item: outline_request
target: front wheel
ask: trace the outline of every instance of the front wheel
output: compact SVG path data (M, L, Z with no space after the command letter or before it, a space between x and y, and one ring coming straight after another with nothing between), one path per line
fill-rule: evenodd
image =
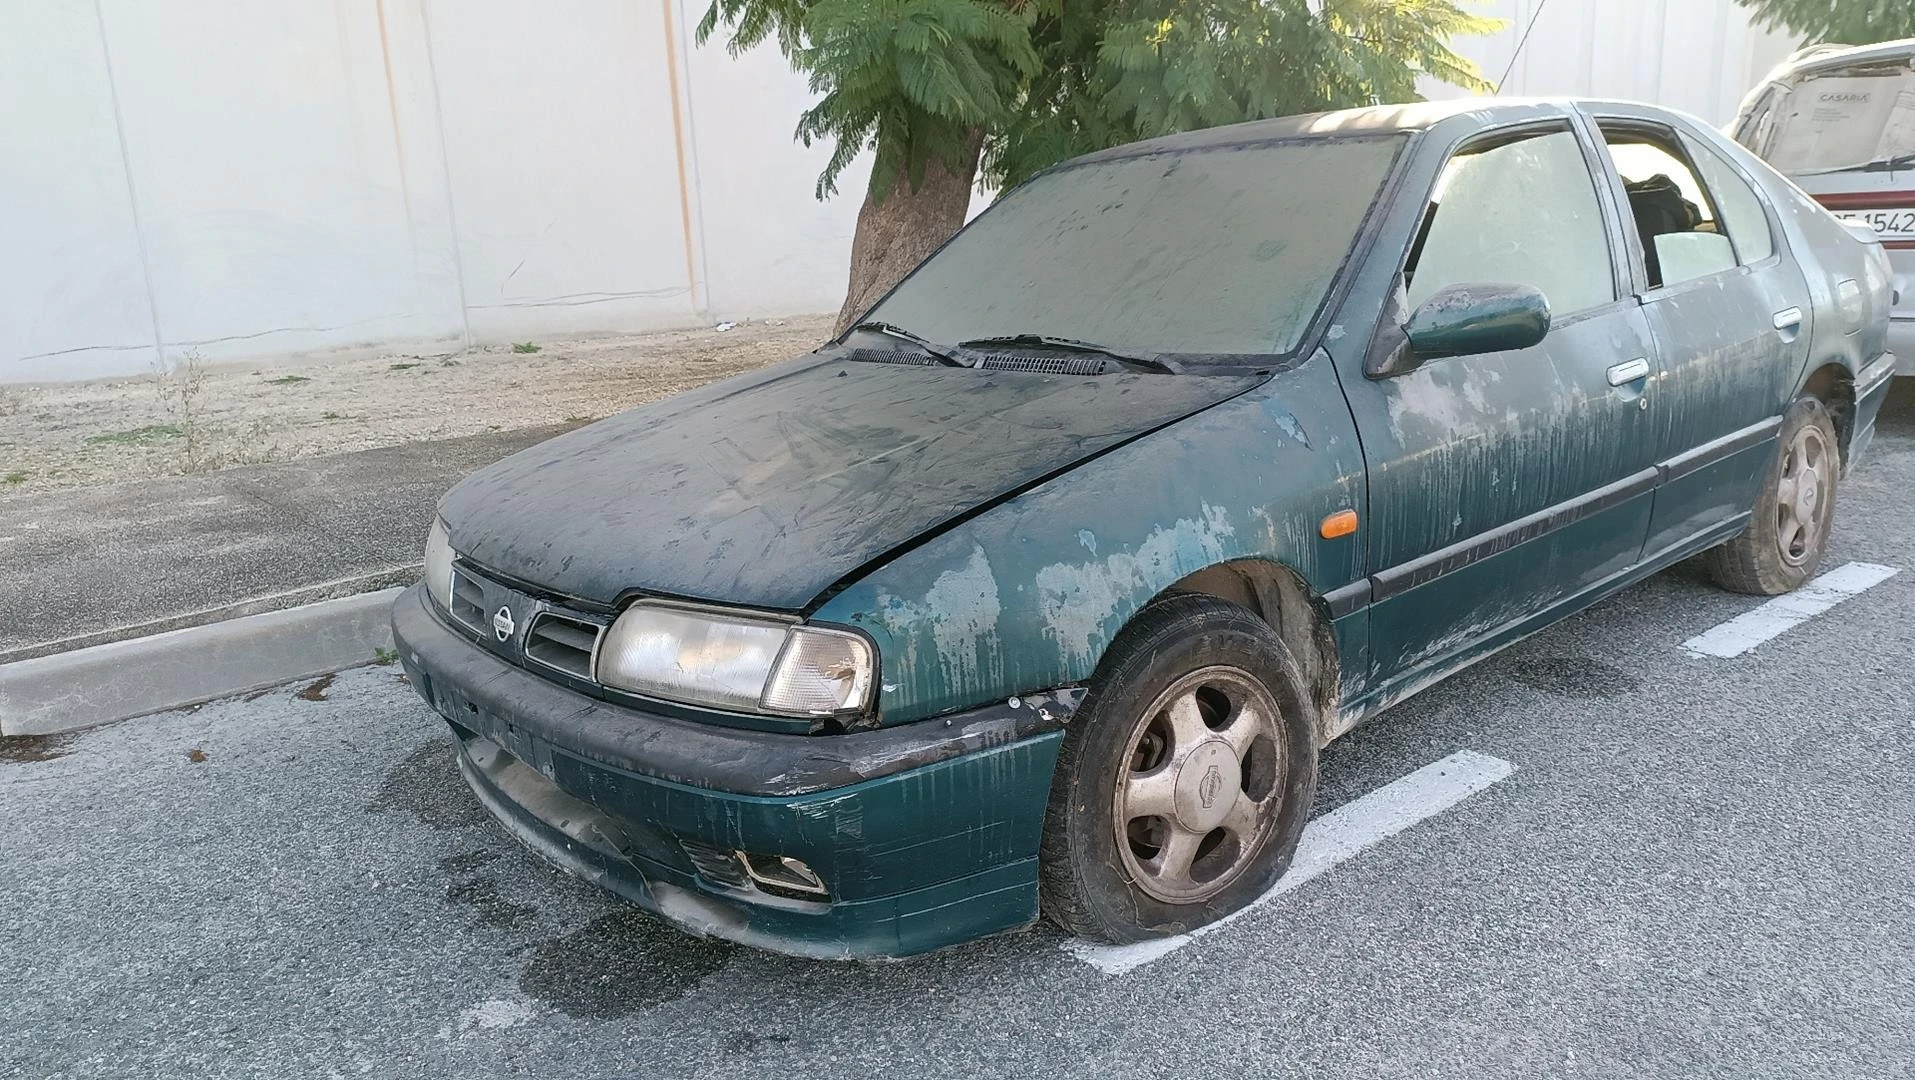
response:
M1812 576L1821 560L1833 522L1836 491L1841 465L1836 432L1827 407L1818 399L1805 395L1792 405L1779 432L1777 452L1758 495L1749 526L1739 537L1710 551L1707 565L1716 584L1733 591L1758 595L1777 595L1793 591Z
M1047 813L1040 872L1042 905L1047 916L1072 933L1098 941L1124 942L1187 931L1233 912L1268 890L1291 862L1316 786L1316 711L1298 667L1273 629L1243 608L1204 596L1178 596L1150 605L1115 641L1065 739Z

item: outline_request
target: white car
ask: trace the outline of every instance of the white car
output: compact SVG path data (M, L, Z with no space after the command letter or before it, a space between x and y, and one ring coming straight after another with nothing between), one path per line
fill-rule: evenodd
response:
M1915 358L1915 38L1865 46L1820 45L1800 51L1781 63L1746 97L1730 130L1735 139L1788 177L1837 216L1873 232L1889 252L1897 291L1888 347L1900 357ZM1900 374L1915 375L1915 361L1903 359Z

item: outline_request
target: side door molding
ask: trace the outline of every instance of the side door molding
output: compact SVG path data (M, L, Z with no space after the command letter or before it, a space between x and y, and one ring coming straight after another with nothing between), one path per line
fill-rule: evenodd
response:
M1688 475L1773 438L1783 424L1783 418L1778 416L1763 420L1715 439L1658 463L1659 485Z

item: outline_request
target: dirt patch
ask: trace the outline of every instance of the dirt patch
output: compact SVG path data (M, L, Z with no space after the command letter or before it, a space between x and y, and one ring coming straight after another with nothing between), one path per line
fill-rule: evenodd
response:
M693 387L803 353L828 336L829 316L808 316L740 325L725 333L708 329L581 341L538 342L535 352L500 344L443 356L403 354L184 365L170 374L78 383L0 386L0 500L17 494L331 454L416 441L596 419Z
M459 774L453 745L448 738L426 744L390 769L378 793L366 808L369 813L403 811L411 814L433 829L450 829L476 826L487 820L487 815Z
M499 929L511 929L535 919L539 913L536 907L509 901L500 893L497 883L489 879L476 878L456 882L446 888L445 899L449 905L471 907L483 925Z
M738 946L685 934L634 908L603 915L575 932L539 944L519 977L522 992L574 1018L601 1020L619 1019L682 997L736 955Z
M327 674L317 679L298 692L294 696L305 701L319 702L328 700L328 691L336 678L336 674Z
M0 736L0 762L29 763L50 761L70 754L74 735L20 735L16 736Z

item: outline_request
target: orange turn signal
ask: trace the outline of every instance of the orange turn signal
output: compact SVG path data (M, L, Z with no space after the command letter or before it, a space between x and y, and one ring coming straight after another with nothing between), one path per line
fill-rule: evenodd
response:
M1332 514L1324 518L1320 526L1320 535L1326 539L1333 539L1349 535L1358 529L1358 516L1354 510L1346 509Z

